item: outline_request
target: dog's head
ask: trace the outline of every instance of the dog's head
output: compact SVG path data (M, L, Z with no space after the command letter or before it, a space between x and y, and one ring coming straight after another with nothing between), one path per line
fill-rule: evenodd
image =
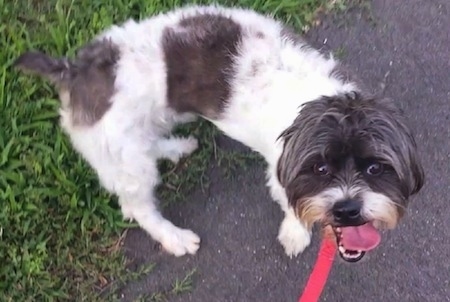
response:
M346 261L355 262L361 259L366 252L376 247L380 241L379 228L394 228L404 213L410 196L416 193L421 189L424 179L423 170L418 158L415 141L397 108L388 100L365 97L358 93L350 93L345 95L332 97L323 97L304 105L292 126L282 133L281 137L284 141L283 153L278 164L278 178L286 190L290 204L294 207L299 218L310 229L315 222L319 222L325 227L331 226L334 232L330 232L336 239L341 257Z

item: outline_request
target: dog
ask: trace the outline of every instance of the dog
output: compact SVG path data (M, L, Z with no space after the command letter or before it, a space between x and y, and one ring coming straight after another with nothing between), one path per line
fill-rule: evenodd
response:
M211 122L227 135L262 155L267 163L267 183L272 197L279 204L285 215L279 230L278 239L288 257L297 256L310 244L313 225L317 224L336 241L341 257L348 262L356 262L381 241L380 229L394 229L404 213L410 198L423 187L424 175L414 138L401 112L391 100L371 95L361 85L345 76L340 70L341 65L333 58L311 47L294 30L273 18L246 9L217 6L186 6L137 22L133 20L113 26L79 49L75 58L55 58L41 52L31 51L23 54L14 62L17 68L44 77L53 83L59 92L61 124L74 146L96 171L102 185L111 192L117 194L124 217L136 220L141 227L168 252L176 256L195 254L199 247L200 238L190 230L179 228L163 217L158 210L154 190L159 181L156 159L167 158L174 162L196 150L198 143L194 137L181 138L172 136L171 131L175 125L192 121L199 117Z

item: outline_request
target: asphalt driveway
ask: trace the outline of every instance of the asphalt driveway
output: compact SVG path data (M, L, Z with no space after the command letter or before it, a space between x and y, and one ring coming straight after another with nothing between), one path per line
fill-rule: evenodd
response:
M321 301L396 301L439 302L450 301L450 54L450 0L374 0L369 9L356 9L337 16L326 17L319 27L310 31L307 39L316 46L334 52L374 90L394 98L405 111L416 134L426 172L426 186L413 201L399 228L383 235L382 245L355 266L336 261ZM159 252L152 241L139 229L129 231L124 248L127 254L135 263L156 262L155 271L138 281L127 284L122 290L123 301L131 301L140 294L168 290L175 278L182 278L194 268L193 289L188 293L170 298L171 301L260 301L296 301L308 276L316 256L319 242L315 240L313 245L299 257L292 259L286 257L276 239L282 213L271 199L265 186L264 169L261 165L253 165L227 180L214 165L208 171L212 183L207 192L197 191L186 197L186 201L167 210L166 215L178 225L191 228L202 237L202 245L197 255L175 258ZM248 152L245 148L221 136L217 141L222 146Z

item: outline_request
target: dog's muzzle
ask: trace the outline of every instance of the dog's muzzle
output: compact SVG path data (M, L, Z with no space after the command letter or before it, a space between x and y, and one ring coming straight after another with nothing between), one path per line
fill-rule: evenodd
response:
M366 252L375 248L379 243L381 239L380 235L377 229L373 226L372 222L365 220L361 213L362 202L350 199L335 203L331 211L334 219L332 227L336 238L336 242L338 246L339 253L342 259L348 262L357 262L363 258Z

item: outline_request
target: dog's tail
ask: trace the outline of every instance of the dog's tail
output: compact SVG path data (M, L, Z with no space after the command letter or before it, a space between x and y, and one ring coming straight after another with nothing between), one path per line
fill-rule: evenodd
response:
M55 58L38 51L32 51L26 52L19 56L13 64L14 67L24 72L38 75L50 81L58 87L69 83L76 76L83 76L88 70L93 69L99 70L113 66L119 58L119 52L116 46L108 39L103 39L94 41L79 49L75 60L70 60L65 57L59 58Z
M51 81L54 85L60 86L68 81L69 77L70 65L71 64L67 58L54 58L44 53L36 51L30 51L20 55L13 64L14 67L24 72L38 75L46 79Z

